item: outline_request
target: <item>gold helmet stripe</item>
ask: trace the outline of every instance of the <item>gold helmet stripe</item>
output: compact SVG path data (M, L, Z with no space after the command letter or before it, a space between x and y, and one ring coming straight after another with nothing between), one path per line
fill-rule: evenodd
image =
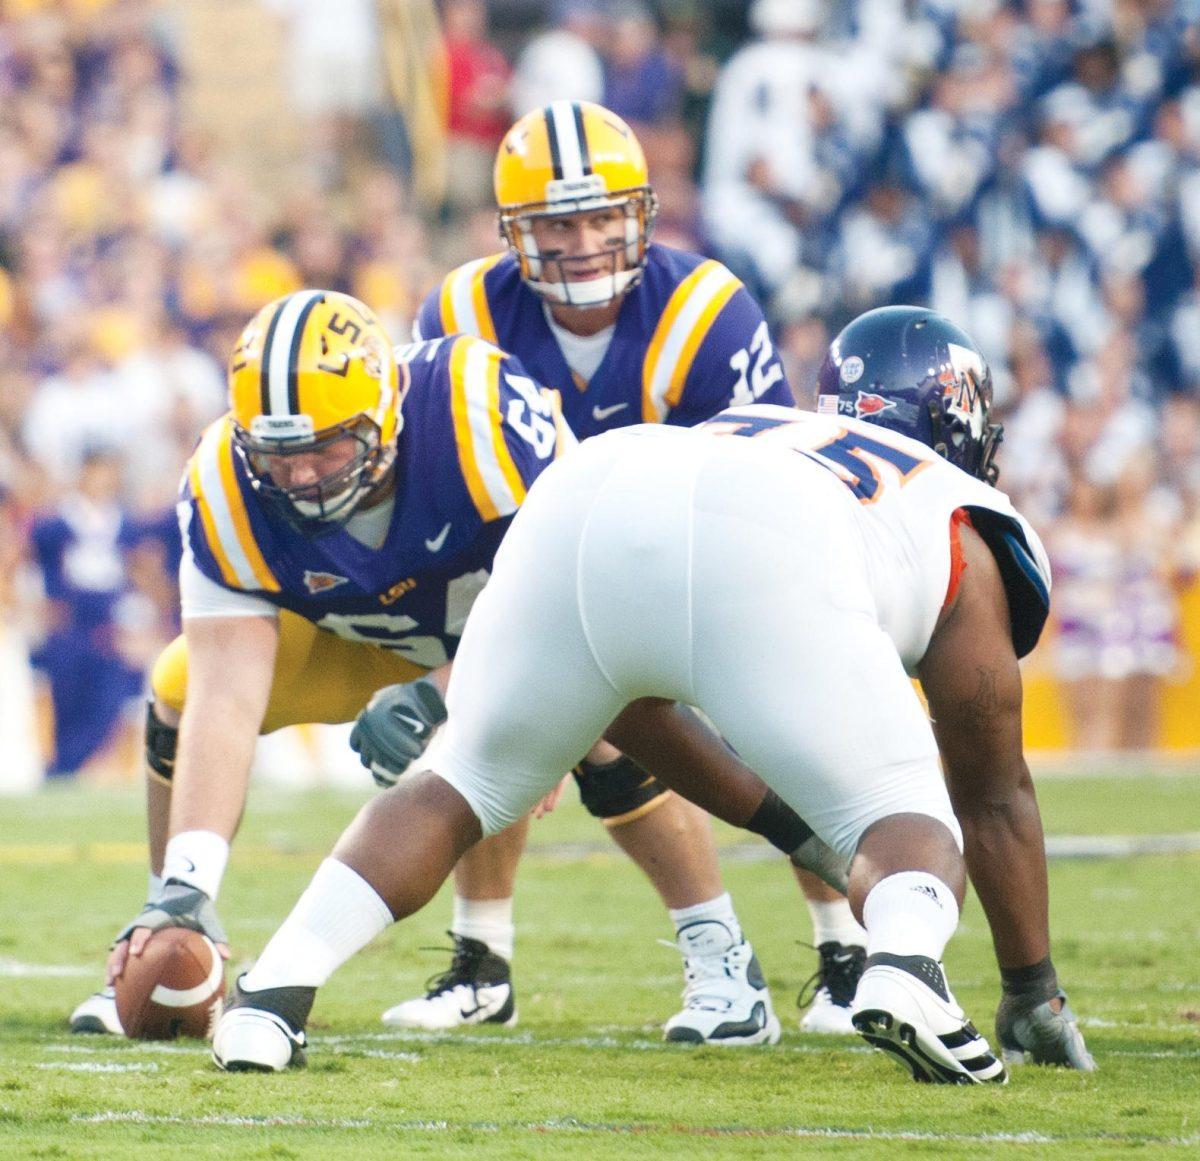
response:
M556 101L547 106L544 112L551 153L551 161L555 179L577 180L593 172L581 108L578 102Z
M298 388L298 358L306 321L314 306L325 298L321 290L295 293L284 300L272 319L264 343L262 361L262 392L263 414L270 416L297 415L301 413Z

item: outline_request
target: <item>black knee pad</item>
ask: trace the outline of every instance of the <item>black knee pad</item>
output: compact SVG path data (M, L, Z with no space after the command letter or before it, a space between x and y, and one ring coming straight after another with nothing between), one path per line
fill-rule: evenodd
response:
M150 699L147 703L147 713L145 737L146 759L150 768L164 780L171 781L175 760L178 735L178 728L164 724L155 713L154 700Z
M599 764L584 760L572 772L578 784L582 803L593 816L605 820L611 820L635 811L667 793L667 789L631 759L623 755L611 763Z

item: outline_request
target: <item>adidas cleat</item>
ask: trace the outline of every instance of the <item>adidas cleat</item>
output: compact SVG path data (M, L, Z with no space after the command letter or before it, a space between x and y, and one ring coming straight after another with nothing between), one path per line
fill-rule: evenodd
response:
M676 941L684 957L684 1008L668 1020L664 1028L664 1039L673 1042L741 1046L778 1043L781 1033L780 1022L774 1013L766 983L751 945L744 939L734 942L732 934L723 923L713 920L703 920L683 926Z
M853 1026L868 1043L894 1057L918 1082L956 1084L1005 1083L1008 1077L1003 1065L967 1018L950 993L941 964L925 956L899 956L881 952L869 956L858 987L852 1019Z
M856 1030L850 1019L857 987L863 972L866 955L864 948L854 945L844 945L835 941L827 941L817 948L820 958L818 970L803 986L797 1000L798 1007L808 1009L799 1022L800 1031L810 1033L854 1035ZM814 984L817 988L809 999L807 992Z
M124 1031L117 1011L114 988L108 986L88 997L76 1007L69 1018L69 1030L75 1034L96 1034L122 1036Z
M403 1002L385 1011L381 1018L384 1024L392 1027L436 1031L481 1024L497 1024L510 1028L518 1022L509 962L492 952L484 942L449 932L454 943L452 964L449 969L427 981L427 995Z
M212 1057L217 1066L226 1071L280 1072L290 1067L304 1067L307 1042L304 1027L315 996L315 987L283 987L251 992L243 992L239 978L229 1006L220 1019L213 1034Z

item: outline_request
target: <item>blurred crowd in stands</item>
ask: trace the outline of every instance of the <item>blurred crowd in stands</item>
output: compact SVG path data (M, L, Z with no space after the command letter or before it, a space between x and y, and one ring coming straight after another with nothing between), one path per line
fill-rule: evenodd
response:
M889 302L927 303L965 325L989 356L1006 431L1001 482L1045 534L1057 572L1054 665L1073 708L1073 741L1089 749L1136 748L1153 744L1158 684L1180 671L1177 595L1200 567L1200 0L441 0L425 75L436 93L444 182L417 196L430 129L392 102L386 31L428 1L354 0L228 0L272 12L287 72L277 80L302 128L303 149L271 193L215 146L211 127L188 115L188 24L166 0L7 0L0 4L0 687L0 731L11 738L22 699L33 698L26 649L55 713L42 744L50 774L134 762L112 739L137 733L130 713L149 659L175 631L173 497L179 471L199 430L223 409L223 365L234 336L258 305L305 284L348 290L375 306L398 342L422 297L453 264L498 249L489 173L495 148L512 119L554 98L601 101L634 124L662 204L657 238L722 258L764 302L799 403L811 403L816 367L832 334L859 311Z

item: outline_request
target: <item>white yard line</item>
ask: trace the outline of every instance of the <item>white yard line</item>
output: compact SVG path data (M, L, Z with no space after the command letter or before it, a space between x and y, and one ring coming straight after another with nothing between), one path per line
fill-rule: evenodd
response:
M310 1046L319 1053L326 1049L334 1055L357 1055L418 1062L424 1058L418 1051L389 1052L383 1045L411 1045L557 1049L567 1048L678 1053L681 1049L658 1038L623 1038L618 1035L566 1037L542 1036L528 1030L481 1035L477 1032L434 1032L404 1031L318 1036L310 1038ZM122 1039L99 1037L86 1043L67 1042L42 1044L43 1051L60 1054L190 1055L207 1058L211 1050L203 1043L134 1042ZM770 1052L799 1055L870 1054L876 1051L849 1036L817 1044L791 1043L774 1046ZM1200 1048L1182 1047L1178 1049L1103 1049L1103 1058L1200 1059ZM1195 1026L1184 1022L1128 1025L1086 1017L1080 1021L1085 1026L1119 1030L1193 1032Z
M0 977L9 978L55 978L92 976L96 974L96 966L49 964L32 964L6 958L0 958Z
M116 1063L102 1062L80 1062L57 1061L35 1063L36 1069L91 1073L108 1073L157 1072L160 1066L153 1062Z
M554 1132L578 1135L660 1135L722 1139L731 1138L890 1141L975 1144L1058 1144L1081 1143L1095 1139L1087 1136L1049 1135L1032 1131L969 1134L859 1128L830 1128L795 1126L769 1128L663 1125L642 1123L588 1122L569 1117L530 1122L461 1122L416 1120L392 1121L370 1119L211 1115L198 1117L155 1115L136 1110L108 1110L71 1117L72 1124L101 1124L177 1125L193 1127L243 1127L257 1129L268 1127L315 1129L371 1129L389 1132L537 1132ZM1190 1148L1200 1145L1200 1136L1178 1137L1125 1134L1108 1136L1106 1140L1134 1145L1152 1144Z

